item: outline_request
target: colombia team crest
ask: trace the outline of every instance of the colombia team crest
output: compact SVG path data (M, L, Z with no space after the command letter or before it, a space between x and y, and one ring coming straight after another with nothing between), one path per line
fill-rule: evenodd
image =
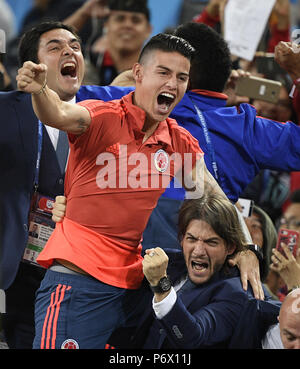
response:
M61 346L61 349L79 349L79 345L78 345L77 341L76 341L72 339L68 339L64 341Z
M169 157L167 153L162 149L161 149L157 151L154 156L154 163L155 167L158 171L162 173L166 171L168 167L169 163Z

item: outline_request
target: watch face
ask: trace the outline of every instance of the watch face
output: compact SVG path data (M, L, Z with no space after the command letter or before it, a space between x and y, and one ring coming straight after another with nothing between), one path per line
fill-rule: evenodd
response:
M169 279L166 277L165 277L161 279L159 283L160 287L161 287L162 291L166 292L171 288L171 284Z

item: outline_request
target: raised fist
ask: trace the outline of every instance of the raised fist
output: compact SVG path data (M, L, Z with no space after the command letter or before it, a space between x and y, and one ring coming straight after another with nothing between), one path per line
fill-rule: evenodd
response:
M47 66L44 64L37 64L30 61L26 61L23 65L18 71L17 77L16 77L18 89L25 92L32 93L38 93L45 87L47 79Z

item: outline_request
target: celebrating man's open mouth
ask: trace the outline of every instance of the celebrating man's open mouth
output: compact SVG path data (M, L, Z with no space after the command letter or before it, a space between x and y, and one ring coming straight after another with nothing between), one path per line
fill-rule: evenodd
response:
M77 76L77 70L75 62L66 62L62 64L61 68L61 72L62 76L67 77L76 78Z
M157 100L159 111L162 114L167 114L169 110L171 105L174 103L176 96L170 93L165 92L161 92L163 93L159 94Z
M192 261L191 263L193 270L198 271L202 271L207 269L209 265L207 262L200 262Z

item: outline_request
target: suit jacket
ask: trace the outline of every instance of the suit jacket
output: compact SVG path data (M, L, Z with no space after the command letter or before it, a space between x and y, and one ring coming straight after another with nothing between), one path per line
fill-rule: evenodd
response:
M179 349L220 348L232 348L236 349L261 348L261 340L270 325L275 324L281 305L274 301L259 301L254 298L251 287L246 292L242 288L239 273L236 268L231 268L228 275L222 271L218 273L208 282L177 293L177 301L169 313L163 318L159 320L155 316L152 309L152 294L145 293L149 303L134 333L130 330L131 340L120 333L111 338L109 343L117 348L133 348L158 349L162 348ZM180 278L186 270L182 253L174 250L167 250L169 258L168 274L174 282Z
M14 280L28 239L28 217L33 188L38 146L38 121L32 107L30 94L17 91L0 93L0 123L1 127L0 142L0 203L2 216L0 230L0 288L7 289ZM60 171L56 155L45 127L43 127L43 142L39 180L39 192L52 197L63 193L63 175Z

